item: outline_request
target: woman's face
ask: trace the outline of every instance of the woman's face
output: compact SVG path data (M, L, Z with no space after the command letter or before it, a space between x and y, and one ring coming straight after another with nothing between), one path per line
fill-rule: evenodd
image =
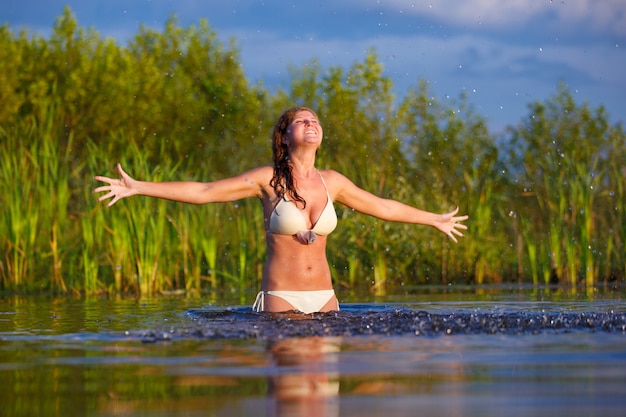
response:
M287 127L286 143L291 146L298 144L315 144L319 145L322 141L323 137L323 130L316 115L310 111L306 110L301 110L296 113L288 128Z

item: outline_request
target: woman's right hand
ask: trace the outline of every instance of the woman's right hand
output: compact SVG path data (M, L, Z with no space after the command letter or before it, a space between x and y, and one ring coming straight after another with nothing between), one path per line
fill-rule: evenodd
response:
M93 193L108 192L108 193L99 197L97 201L101 202L107 199L111 198L111 201L108 202L107 207L111 206L121 199L138 194L137 193L133 185L137 182L124 171L119 163L117 165L117 169L120 175L120 179L114 179L102 176L95 176L94 179L109 184L94 189Z

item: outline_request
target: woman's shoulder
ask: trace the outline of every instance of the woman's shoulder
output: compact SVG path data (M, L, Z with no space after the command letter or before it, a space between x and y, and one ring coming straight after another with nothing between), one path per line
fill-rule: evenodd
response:
M340 184L346 181L349 181L349 179L338 171L331 169L327 169L325 170L319 170L320 174L327 183L335 183Z
M269 183L273 175L273 168L270 166L261 166L248 170L240 175L245 176L260 182L258 183Z
M329 169L327 170L321 170L319 171L333 199L336 199L342 193L347 189L355 185L353 183L348 177L335 170Z
M269 166L263 166L251 169L239 175L248 183L253 184L261 190L262 195L270 197L274 195L273 188L271 185L271 181L273 177L274 173L273 167Z

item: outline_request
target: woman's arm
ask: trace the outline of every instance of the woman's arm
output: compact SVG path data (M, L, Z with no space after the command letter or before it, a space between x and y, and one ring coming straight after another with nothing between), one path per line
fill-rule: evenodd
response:
M140 195L193 204L201 204L217 202L228 202L251 197L261 197L263 184L271 178L271 168L265 167L255 169L234 177L206 183L190 181L168 182L158 182L138 181L129 176L118 163L117 168L120 175L120 179L116 179L100 176L93 177L95 180L104 182L108 184L94 189L95 193L104 192L108 193L99 197L97 201L112 200L107 204L108 208L121 199L136 195Z
M350 179L334 171L332 175L335 186L335 200L359 212L379 218L383 220L425 225L434 227L451 238L455 242L457 242L456 236L463 236L462 230L466 230L467 226L459 222L467 220L470 216L454 216L458 213L459 208L447 213L439 214L422 210L394 200L382 198L375 195L356 186Z

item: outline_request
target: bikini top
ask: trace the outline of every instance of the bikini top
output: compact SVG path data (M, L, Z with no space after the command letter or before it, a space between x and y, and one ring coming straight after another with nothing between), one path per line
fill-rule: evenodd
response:
M335 228L337 224L337 216L325 183L322 176L318 173L326 190L327 201L326 205L317 220L313 225L312 229L307 229L307 223L301 210L290 200L284 195L274 209L270 217L270 231L273 233L287 235L295 235L302 243L311 244L315 241L316 235L320 235L324 236L330 234Z

